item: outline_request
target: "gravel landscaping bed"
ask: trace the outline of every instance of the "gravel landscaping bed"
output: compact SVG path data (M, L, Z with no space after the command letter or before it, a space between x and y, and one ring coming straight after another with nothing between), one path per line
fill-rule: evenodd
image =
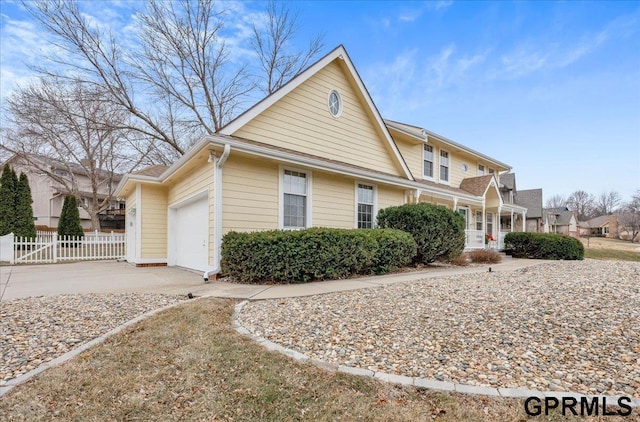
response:
M368 289L308 297L250 302L239 316L239 322L251 332L286 347L328 362L389 373L491 387L525 387L538 390L570 391L585 394L627 395L640 398L640 264L630 262L586 260L582 261L561 261L509 272L476 273Z
M89 341L146 312L176 303L186 298L160 294L69 294L51 297L36 297L0 302L0 385L29 371Z

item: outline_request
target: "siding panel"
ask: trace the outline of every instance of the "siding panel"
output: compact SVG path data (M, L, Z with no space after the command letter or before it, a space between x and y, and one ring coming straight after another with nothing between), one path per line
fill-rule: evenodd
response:
M141 259L166 259L167 255L167 194L165 188L148 185L142 185L141 198L144 215L141 224L141 236L142 234L141 255Z
M338 62L330 64L233 134L235 135L303 152L397 175L403 175L391 156L391 151L371 115L366 109L366 103L361 103L360 99ZM328 112L327 97L332 88L338 90L343 100L343 112L339 118L335 118Z

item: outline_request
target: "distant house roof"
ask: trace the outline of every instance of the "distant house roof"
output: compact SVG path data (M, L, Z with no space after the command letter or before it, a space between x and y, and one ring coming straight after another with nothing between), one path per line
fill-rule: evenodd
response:
M561 207L559 208L553 208L543 209L543 218L548 220L550 224L554 224L558 226L564 226L570 224L571 218L574 214L573 212L566 209L566 208Z
M147 167L137 171L132 172L132 174L142 175L149 176L157 177L161 175L169 166L163 165L153 165L148 167Z
M490 182L493 178L493 175L483 175L485 176L480 176L468 178L463 179L460 185L460 189L470 193L477 196L483 196Z
M515 174L513 173L504 173L506 174L502 174L499 176L500 188L504 187L510 190L516 190L515 178Z
M515 203L524 207L527 208L527 218L542 218L542 189L531 189L529 190L525 190L517 191L515 198Z
M611 217L610 215L604 215L602 216L596 217L587 221L588 222L584 222L586 225L582 227L600 227L608 223Z
M54 169L69 171L73 172L75 174L83 175L87 176L87 170L81 164L68 162L42 155L36 154L18 154L20 155L15 155L6 162L8 162L16 159L21 160L22 164L33 167L40 166L48 166ZM119 181L123 175L118 173L112 173L106 170L98 169L97 174L101 177L111 176L113 181ZM43 164L33 164L33 161L38 161Z

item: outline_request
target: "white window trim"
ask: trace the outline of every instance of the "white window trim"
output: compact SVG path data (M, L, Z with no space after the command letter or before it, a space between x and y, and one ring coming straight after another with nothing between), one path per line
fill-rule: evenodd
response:
M451 178L452 160L451 153L447 150L443 148L439 148L438 151L438 169L437 167L438 175L438 179L439 183L447 185L451 185L451 181L450 183ZM442 174L440 173L441 167L441 152L446 152L448 156L448 166L447 164L448 172L448 180L442 180L440 176Z
M284 172L285 170L303 173L306 175L306 197L305 224L305 228L313 227L312 220L312 174L311 170L287 166L279 165L279 178L278 201L279 205L278 226L280 230L300 230L304 228L285 228L284 225Z
M355 205L354 216L354 228L358 228L358 185L361 184L373 187L373 200L372 223L372 228L375 228L377 226L376 221L377 221L378 205L378 190L377 185L368 182L356 180L354 183L354 201Z
M337 89L332 89L328 92L327 97L327 106L331 116L334 118L339 118L342 114L344 106L344 102L342 97L340 93ZM332 93L333 93L335 92L338 97L339 103L339 109L335 116L331 110L330 103L330 98Z
M488 173L488 171L487 166L481 163L478 163L477 166L477 176L481 176L489 174ZM482 174L481 173L480 166L482 166L483 167Z
M435 154L436 149L433 145L424 143L422 147L421 158L422 176L423 180L435 181L436 173L436 152ZM432 150L432 158L433 172L433 176L428 176L424 174L425 150L424 151L425 145L431 146ZM437 169L439 170L439 166Z

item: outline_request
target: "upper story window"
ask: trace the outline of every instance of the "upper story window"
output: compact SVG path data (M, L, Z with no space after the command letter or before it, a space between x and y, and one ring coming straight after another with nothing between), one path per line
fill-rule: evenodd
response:
M481 176L485 175L485 166L481 164L478 164L478 176Z
M307 219L308 203L307 199L308 193L307 173L290 170L284 170L282 183L283 189L283 228L303 228L307 227Z
M423 154L423 178L434 178L434 161L433 146L429 145L424 145Z
M495 172L495 170L491 168L488 169L489 174L494 174Z
M443 182L448 182L449 180L449 155L448 151L440 150L440 181Z
M328 105L330 113L335 117L339 117L341 115L343 106L342 101L340 94L337 91L333 90L329 92L328 101Z
M64 177L68 176L68 175L67 171L59 169L56 169L53 171L54 175Z
M357 228L373 228L375 212L374 197L374 186L363 184L357 183Z

